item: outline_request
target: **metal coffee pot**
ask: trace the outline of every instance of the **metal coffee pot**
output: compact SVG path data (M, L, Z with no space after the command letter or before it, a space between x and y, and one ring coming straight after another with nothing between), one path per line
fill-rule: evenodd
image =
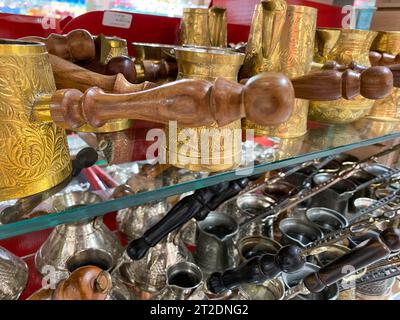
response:
M175 232L169 234L167 238L164 239L159 243L148 251L146 255L142 259L134 261L130 259L123 260L120 267L118 269L119 278L125 283L133 287L137 299L146 300L150 299L165 286L167 276L166 271L169 267L178 263L193 260L191 255Z
M126 208L118 211L116 218L118 229L123 233L130 239L134 239L138 238L142 236L143 232L152 226L160 220L165 214L168 211L169 207L166 201L162 200L157 202L152 202L142 205L130 208Z
M310 71L313 57L315 31L316 27L317 12L315 8L304 6L288 5L282 0L266 0L257 5L253 17L252 24L243 67L241 71L241 78L247 78L261 72L270 71L282 72L291 77L303 76ZM255 129L255 134L275 136L282 138L290 138L302 136L307 132L307 117L309 100L296 99L293 113L289 120L278 126L274 127L257 125L246 119L242 120L244 128Z
M28 267L24 261L18 257L1 247L0 248L0 277L1 281L0 286L0 300L17 300L25 288L28 280Z
M47 274L52 266L54 269L54 277L57 279L65 278L69 273L67 262L70 257L90 249L97 250L101 250L110 254L112 258L110 265L114 266L122 252L122 247L114 233L107 228L103 222L102 217L95 217L97 218L83 220L70 224L64 224L55 227L48 238L42 245L35 255L35 265L38 271L43 274ZM53 205L56 210L64 210L68 208L77 207L87 204L89 199L91 199L89 203L94 203L102 200L100 197L94 193L80 192L73 193L57 196L53 199Z
M191 262L180 262L169 267L166 272L166 286L161 291L154 295L152 299L157 300L188 300L186 299L202 300L206 299L205 293L203 291L203 275L201 269Z
M208 215L207 218L197 223L198 229L196 243L196 250L194 254L194 258L196 263L202 270L206 274L217 271L222 271L236 265L238 261L238 256L233 241L234 236L238 233L238 225L234 218L224 214L213 212Z
M339 230L347 226L348 222L345 216L336 211L325 208L317 207L315 208L311 208L306 211L306 219L310 222L315 224L321 229L324 234L334 231Z
M265 254L276 254L282 246L277 242L269 238L264 237L260 236L252 236L248 237L245 237L238 240L236 245L239 253L240 259L242 261L250 259L253 257Z
M236 209L234 212L237 222L240 223L252 216L256 216L263 213L271 207L275 202L274 198L260 194L245 194L240 196L236 200ZM236 237L238 239L248 236L258 236L256 235L272 237L273 231L273 219L267 217L261 221L257 221L239 229L239 231Z
M282 220L279 224L279 229L282 235L281 240L281 244L287 245L294 244L303 247L312 242L321 239L323 235L322 231L314 224L295 218L288 218Z
M184 8L180 28L180 34L179 38L180 44L190 45L190 46L227 47L227 13L225 8L213 7L209 9L203 8Z

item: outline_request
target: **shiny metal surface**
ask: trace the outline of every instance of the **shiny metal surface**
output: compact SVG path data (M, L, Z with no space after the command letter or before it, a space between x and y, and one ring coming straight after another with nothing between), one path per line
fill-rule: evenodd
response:
M193 263L189 262L181 262L176 264L169 267L166 272L166 285L164 289L163 289L152 298L155 300L172 300L201 299L205 299L205 295L201 287L203 279L203 275L201 269Z
M135 261L128 259L129 262L122 264L118 271L123 282L134 286L136 290L136 295L141 299L150 299L153 295L164 287L166 282L166 270L171 266L181 262L192 261L192 256L175 233L171 233L168 237L152 248L148 252L142 259Z
M54 210L58 212L63 211L69 208L69 209L90 204L98 203L102 201L102 198L98 195L92 192L72 192L53 197L52 205Z
M282 235L281 244L295 244L303 247L312 242L322 238L323 234L319 228L313 224L307 222L300 219L294 218L288 218L282 220L279 224L279 229Z
M343 215L336 211L326 208L318 207L316 208L311 208L306 211L306 217L308 221L317 225L321 229L323 233L327 233L344 228L348 225L348 221Z
M126 208L118 211L116 218L118 229L127 236L131 239L135 239L141 237L143 233L156 223L165 215L169 208L169 206L164 200L157 202L150 202L146 204L139 206L130 208Z
M240 222L252 216L256 216L263 213L269 209L276 201L271 197L265 195L259 194L245 194L238 197L236 201L236 207L233 212L233 214L238 222ZM272 225L273 221L267 217L261 221L257 221L239 229L236 239L237 239L249 236L270 236L272 233Z
M260 236L251 236L249 237L245 237L238 240L236 244L241 261L249 259L255 256L266 254L276 254L282 246L277 242L269 238L264 237Z
M262 189L263 194L269 197L271 197L276 201L278 201L297 192L297 188L293 185L289 183L285 182L276 182L278 183L266 184L265 186L263 190Z
M285 292L285 286L281 279L277 278L272 280L267 281L260 285L249 284L245 284L241 285L241 289L253 300L282 300L284 296Z
M28 267L24 261L10 252L1 247L0 248L0 300L14 300L18 299L21 294L24 290L28 280Z
M217 271L223 271L236 265L238 261L238 256L232 240L238 231L238 223L231 217L227 215L219 213L210 213L207 218L197 223L198 229L197 228L196 250L194 257L196 263L202 270L205 274Z
M301 282L304 278L313 273L319 271L319 266L311 263L307 262L301 270L291 273L282 273L282 277L283 281L287 288L291 288L295 286ZM322 291L318 293L314 293L306 295L300 294L295 297L294 300L337 300L339 293L339 289L337 284L335 284L330 286Z
M59 280L68 276L68 268L66 264L70 257L83 251L90 249L98 249L109 253L112 258L112 265L116 265L115 264L122 252L122 248L117 237L104 225L102 217L98 217L93 219L88 219L69 224L65 224L55 227L48 238L36 253L35 258L36 269L41 273L45 273L49 266L54 268L54 277ZM102 199L95 194L88 192L72 192L72 193L59 196L54 199L53 206L56 210L62 210L73 207L78 207L88 203L95 203Z

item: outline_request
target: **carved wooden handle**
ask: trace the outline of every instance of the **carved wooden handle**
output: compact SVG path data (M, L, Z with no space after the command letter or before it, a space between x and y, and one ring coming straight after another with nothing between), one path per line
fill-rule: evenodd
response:
M58 284L53 296L55 300L105 300L112 287L112 282L110 274L98 267L87 265L79 268L73 271L69 277Z
M69 61L63 59L49 53L49 57L53 72L57 88L60 89L65 89L72 88L84 91L92 87L98 87L107 92L121 93L125 93L141 91L155 86L157 85L146 82L141 84L132 84L127 81L122 74L108 76L93 72L79 66Z
M78 29L72 31L66 35L54 34L50 34L48 38L34 37L27 37L21 38L21 40L39 42L45 43L48 52L64 59L73 61L78 60L92 60L95 56L95 44L91 34L87 31L82 29Z
M375 66L388 66L398 64L400 63L400 54L396 55L391 54L387 53L382 53L374 51L369 52L369 58L372 65Z
M369 99L381 99L386 97L391 94L393 87L397 87L396 84L396 74L392 71L392 67L376 66L368 68L354 63L352 63L347 66L339 64L333 61L329 61L322 68L326 70L336 70L345 72L349 70L352 70L360 73L359 91L362 96ZM353 95L357 92L358 88L353 87L351 94L346 94L349 96ZM354 74L350 77L354 78L356 75ZM356 84L353 80L352 84Z
M370 239L366 244L356 248L329 264L320 269L319 271L306 277L304 281L305 286L312 292L319 292L348 275L345 268L351 267L355 272L368 266L390 255L389 254L400 250L400 229L389 228L380 233L379 237Z
M177 63L172 61L168 61L164 59L157 61L150 60L134 61L130 58L125 56L121 56L119 57L115 57L110 60L105 67L105 74L112 75L119 73L122 73L127 79L129 81L133 83L137 82L136 68L135 64L140 64L140 68L143 69L145 81L153 81L170 78L176 78L178 72Z
M53 95L50 107L51 115L55 123L63 127L78 128L87 123L95 127L100 127L110 120L123 119L134 119L151 121L166 124L170 121L178 121L179 125L191 127L209 126L216 122L221 127L246 116L249 120L262 125L276 125L287 121L293 109L294 101L294 93L292 84L282 73L264 73L250 79L245 86L219 77L214 84L204 80L181 80L148 90L135 93L117 95L113 94L107 94L99 88L90 88L83 95L80 91L72 89L58 91Z

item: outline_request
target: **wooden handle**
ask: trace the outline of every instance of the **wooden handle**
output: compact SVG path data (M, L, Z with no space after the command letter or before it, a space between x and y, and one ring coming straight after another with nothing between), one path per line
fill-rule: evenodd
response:
M301 248L296 246L286 246L281 248L276 255L266 254L261 256L253 257L240 265L236 268L230 269L223 272L215 272L207 279L207 288L213 293L221 293L227 290L232 290L244 283L255 283L260 284L277 276L283 271L284 272L291 273L299 270L305 265L305 260L301 254Z
M350 99L359 94L360 77L357 73L351 72L343 73L336 70L323 70L314 72L304 76L297 78L291 80L295 91L296 98L321 101L327 101L336 100L342 98Z
M397 87L398 83L396 81L397 70L391 66L386 67L384 66L376 66L368 68L357 64L353 62L347 66L338 64L333 61L329 61L323 67L324 70L336 70L346 72L344 71L351 70L360 73L360 84L359 91L362 96L369 99L381 99L386 97L391 94L393 87ZM347 92L346 95L350 97L354 95L359 89L352 86L352 93ZM353 85L355 85L354 78L356 74L351 75Z
M53 300L105 300L112 287L112 282L110 274L106 271L104 271L100 268L95 266L83 266L73 271L69 277L58 284L53 296Z
M119 57L115 57L110 60L105 67L105 74L112 75L119 73L121 73L125 76L127 80L133 83L137 82L136 68L135 65L139 63L144 72L144 80L153 82L159 80L170 78L176 78L178 72L177 63L172 61L168 61L162 58L160 61L144 60L138 62L134 62L131 58L124 56Z
M277 125L287 120L292 112L294 104L294 94L293 87L285 75L278 73L264 73L250 79L245 86L222 78L217 79L214 84L204 80L181 80L148 90L127 94L107 94L99 88L90 88L83 94L79 91L74 89L57 91L53 96L50 108L52 119L62 127L78 128L87 123L95 127L100 127L110 120L123 119L132 119L150 121L166 124L170 121L177 121L180 125L189 127L210 126L215 123L221 126L226 125L245 116L250 120L261 125Z
M369 59L372 66L378 66L379 64L379 62L382 58L382 54L378 52L374 51L370 51L369 54Z
M387 53L382 53L374 51L369 52L369 58L372 66L388 66L398 64L400 63L400 54L396 55L391 54Z
M52 54L67 60L74 61L85 60L89 60L94 59L95 55L95 44L91 34L87 31L82 29L78 29L72 31L66 35L54 34L50 34L48 38L34 37L27 37L21 38L21 40L39 42L45 43L48 52Z
M348 275L345 268L351 267L355 272L368 266L390 255L389 254L400 250L400 229L389 228L381 232L380 236L369 240L366 244L358 247L329 264L320 269L319 271L306 277L304 281L305 286L312 292L319 292Z
M107 76L90 71L75 64L51 54L49 54L49 57L53 72L57 89L65 89L72 88L84 91L92 87L98 87L107 92L122 93L135 92L150 88L156 85L148 83L136 84L132 84L127 81L122 74Z

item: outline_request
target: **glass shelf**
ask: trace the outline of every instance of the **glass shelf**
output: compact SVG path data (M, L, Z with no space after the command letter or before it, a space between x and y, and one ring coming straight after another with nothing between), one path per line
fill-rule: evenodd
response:
M59 194L75 191L91 190L101 196L102 202L73 208L60 212L55 212L52 203L54 198L51 197L44 201L29 214L24 215L23 220L18 221L0 225L0 239L3 239L49 228L62 224L103 215L107 213L153 201L159 200L216 184L220 182L233 180L254 174L258 174L315 159L351 150L357 148L394 139L400 137L400 124L363 119L348 125L329 125L309 121L307 134L300 138L284 139L256 136L253 143L248 141L242 144L244 150L254 147L254 158L257 164L253 166L246 158L247 164L237 169L213 174L194 172L172 167L164 168L156 178L151 178L156 169L160 169L161 165L151 165L145 162L135 162L118 165L103 165L99 162L99 167L120 185L128 184L135 193L117 198L112 198L116 188L101 188L96 191L84 171L70 182ZM0 202L0 220L4 209L13 205L16 201ZM75 149L83 146L74 146ZM242 153L249 155L246 151Z

